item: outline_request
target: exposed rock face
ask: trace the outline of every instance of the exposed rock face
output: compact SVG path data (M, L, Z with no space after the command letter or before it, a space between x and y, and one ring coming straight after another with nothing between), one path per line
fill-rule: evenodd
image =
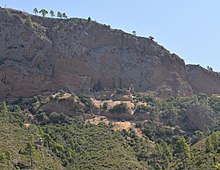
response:
M48 40L39 36L33 29L29 27L24 25L22 20L19 15L13 14L6 10L0 9L0 52L1 50L0 59L0 94L5 97L10 96L30 96L34 94L38 94L41 92L50 88L52 71L52 61L50 52L52 49L52 43Z
M85 106L81 103L75 103L71 101L65 100L61 101L51 101L45 104L40 107L42 109L47 113L55 112L62 113L69 115L71 114L75 114L75 115L80 113L79 110L81 109L85 109Z
M220 75L217 73L208 71L197 65L188 65L187 67L187 71L189 82L190 83L192 88L193 88L194 92L201 92L209 94L215 93L219 93L220 91Z
M193 67L185 65L184 61L177 56L172 54L157 43L147 38L137 37L123 32L119 30L114 30L107 26L81 19L69 19L65 20L44 18L36 16L31 16L34 26L32 28L24 24L28 14L13 10L5 9L0 9L0 89L1 96L6 97L17 97L21 96L26 97L41 93L40 92L61 89L66 89L72 91L81 90L88 91L99 85L100 88L114 88L118 86L127 87L132 86L137 91L155 91L159 96L166 97L172 95L189 95L194 92L220 93L220 88L216 86L220 79L205 71L201 68L196 71ZM212 84L201 84L202 79L211 80ZM199 75L195 80L195 75Z
M205 130L203 129L207 128L207 124L209 126L215 122L214 115L215 113L211 110L210 110L203 106L196 105L192 105L187 109L186 114L187 118L186 121L188 124L189 125L191 124L192 129L196 129Z

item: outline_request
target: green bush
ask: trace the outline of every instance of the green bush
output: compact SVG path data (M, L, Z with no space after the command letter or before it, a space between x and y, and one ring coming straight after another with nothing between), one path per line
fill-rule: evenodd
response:
M106 102L104 102L102 108L103 110L107 110L108 108L108 103Z
M53 123L62 123L66 122L66 117L63 113L59 113L53 112L49 115L49 121Z
M8 108L6 104L6 102L2 102L0 109L1 109L1 113L5 113L4 114L9 112Z
M153 111L153 107L150 106L140 105L136 107L138 108L134 111L138 113L143 112L152 112Z
M112 113L119 113L119 114L123 113L127 113L129 111L128 107L126 103L122 103L120 104L119 104L115 106L111 109L109 111Z
M220 154L220 145L218 148L217 146L216 152Z
M93 104L93 103L89 96L86 95L81 93L82 94L78 94L80 95L78 96L82 103L86 105L88 108L92 108Z

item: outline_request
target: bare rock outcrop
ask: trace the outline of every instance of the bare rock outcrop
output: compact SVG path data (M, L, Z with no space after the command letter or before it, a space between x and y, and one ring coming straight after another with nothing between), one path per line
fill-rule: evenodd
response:
M204 72L204 69L195 70L185 65L184 61L176 55L171 53L163 47L159 45L151 39L130 35L120 30L115 30L106 25L102 25L96 22L73 18L67 19L62 19L44 18L37 16L30 16L33 23L33 27L26 25L25 22L29 14L14 10L0 8L0 15L0 92L2 97L26 97L35 95L45 91L51 91L61 89L72 91L89 91L96 90L97 84L100 89L112 89L121 86L125 88L132 86L135 91L155 91L157 95L164 97L172 95L176 96L178 95L183 96L190 95L194 92L220 93L220 89L216 86L220 80L218 77L214 78L212 74ZM211 79L211 84L201 84L202 79L208 80ZM195 79L196 74L200 75Z
M214 111L209 109L204 106L196 105L191 105L191 106L187 108L186 113L187 118L186 120L188 125L190 125L192 129L195 129L204 130L209 126L215 123L215 115Z
M198 65L187 65L186 67L187 69L187 73L189 81L189 83L193 89L195 93L201 92L209 94L217 93L218 95L220 92L220 74L212 71L209 71L205 69Z

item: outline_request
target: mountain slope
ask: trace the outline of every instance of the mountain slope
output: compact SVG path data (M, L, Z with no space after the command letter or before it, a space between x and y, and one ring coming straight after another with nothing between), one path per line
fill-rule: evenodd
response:
M144 170L148 168L138 161L133 150L128 147L123 137L119 132L115 132L108 126L104 124L97 125L85 124L82 117L66 117L62 120L57 121L56 114L50 114L47 124L43 123L46 119L42 121L37 121L36 117L40 120L40 115L30 115L27 109L23 111L17 106L10 106L10 109L15 111L7 111L3 109L0 109L0 125L1 129L0 134L0 169L4 170L9 169L40 169L38 170L53 169L59 170L66 169L81 169L85 170L108 169L112 170L117 169L121 170L126 169L139 169ZM43 141L42 148L38 150L36 142L41 138ZM28 148L28 144L32 145L31 156Z
M66 93L58 93L58 98L56 95L48 96L35 96L32 100L26 101L14 101L12 105L0 104L0 169L55 169L60 170L65 169L69 170L81 169L86 170L95 169L129 170L137 169L141 170L168 169L172 170L189 169L207 169L214 170L219 165L220 151L220 132L219 134L220 111L219 106L220 100L218 96L207 96L203 94L196 96L175 98L166 100L156 99L149 96L137 96L136 99L148 101L148 106L139 105L132 116L137 117L141 116L141 121L139 120L129 122L125 120L121 121L102 116L103 112L109 112L112 114L117 114L119 119L122 114L123 107L110 106L104 109L104 107L88 109L82 103L88 103L89 98L74 95L67 97ZM73 112L62 113L62 110L44 110L46 104L51 102L60 105L69 103L74 108L76 102L82 106ZM197 106L198 110L194 110L190 111L191 106ZM91 110L98 111L92 115ZM199 119L195 119L195 115L199 115ZM36 143L41 139L41 144ZM80 98L81 102L74 99L79 99ZM124 125L130 125L130 128Z
M93 21L89 21L82 19L71 18L66 20L40 17L14 10L1 8L0 13L1 17L0 22L0 47L1 51L0 58L0 92L3 97L26 97L35 95L47 91L52 91L60 89L72 91L95 91L103 89L113 89L119 87L127 88L131 87L136 91L153 91L158 95L162 97L167 97L171 95L179 95L184 96L193 94L195 92L220 93L220 87L216 85L220 83L220 77L210 72L205 72L202 67L195 72L194 66L186 66L183 60L176 55L171 53L167 50L150 39L131 35L119 30L112 29L108 26L99 24ZM207 80L212 79L212 84L200 83L203 79ZM33 23L33 27L27 24L29 15ZM195 77L200 74L203 76Z

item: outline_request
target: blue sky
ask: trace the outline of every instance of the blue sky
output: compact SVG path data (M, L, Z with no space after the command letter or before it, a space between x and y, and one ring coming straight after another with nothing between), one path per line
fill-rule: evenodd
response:
M220 51L220 0L184 0L180 1L174 0L138 0L134 1L128 0L112 0L108 1L100 0L67 0L65 1L51 0L0 0L0 6L9 8L13 8L25 11L31 13L36 6L39 9L45 8L45 9L64 12L70 17L77 17L88 18L89 16L94 20L109 25L113 28L121 29L130 33L135 30L138 36L153 36L158 43L162 45L171 52L175 53L185 60L186 63L199 64L203 67L210 66L216 71L220 71Z

